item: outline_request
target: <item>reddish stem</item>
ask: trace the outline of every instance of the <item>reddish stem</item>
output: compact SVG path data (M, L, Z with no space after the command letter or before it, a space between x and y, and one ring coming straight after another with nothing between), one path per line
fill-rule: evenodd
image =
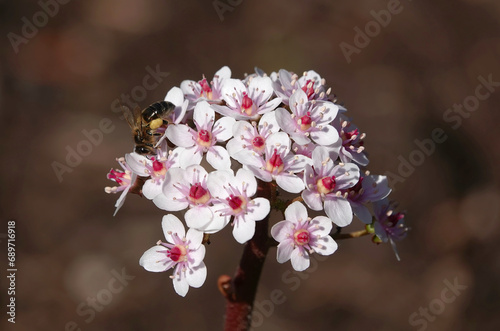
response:
M256 229L254 237L246 243L240 263L233 278L226 275L220 276L218 281L219 289L226 298L226 302L225 331L245 331L250 329L251 321L251 315L261 273L269 247L268 227L269 219L269 215L264 219L256 223ZM272 184L258 181L258 196L266 198L271 201L273 197L273 189Z

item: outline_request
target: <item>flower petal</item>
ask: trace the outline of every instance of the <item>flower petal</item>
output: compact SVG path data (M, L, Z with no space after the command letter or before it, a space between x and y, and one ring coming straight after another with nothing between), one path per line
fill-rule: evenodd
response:
M185 234L185 229L181 221L175 216L171 214L169 214L162 217L162 227L166 240L171 243L175 243L175 240L173 235L177 235L180 239L184 238Z
M293 174L285 173L279 174L281 175L276 176L276 183L284 190L291 193L299 193L305 188L303 180L297 176Z
M206 158L207 162L215 169L217 170L222 169L230 169L231 165L231 162L229 154L226 149L221 146L212 146L207 153Z
M195 109L194 108L193 118L196 123L201 127L206 128L206 126L210 124L209 123L214 121L215 115L215 113L208 102L203 100L197 103Z
M192 287L197 288L201 287L204 283L206 279L207 275L207 270L206 266L204 262L201 262L201 264L186 271L186 279L188 284Z
M195 144L191 130L187 125L181 124L174 124L168 126L166 131L166 135L169 140L175 145L181 147L190 147Z
M240 221L235 221L233 227L233 235L235 239L235 240L241 244L245 243L253 237L255 233L255 221L251 220L242 221L240 217Z
M169 269L174 265L171 263L165 263L164 259L167 259L166 253L163 251L167 250L166 247L161 246L157 245L144 252L139 261L139 264L144 267L147 271L154 272L162 272Z
M247 219L251 219L255 221L259 221L263 219L269 214L270 210L270 203L267 199L258 197L260 198L256 198L251 201L251 212L247 213Z
M308 268L310 264L310 259L308 253L304 250L302 253L300 249L296 249L292 252L291 256L291 260L292 266L296 271L302 271Z
M279 263L283 263L289 260L294 250L294 245L292 240L285 240L278 245L277 250L277 260Z
M189 285L186 278L184 277L179 277L178 275L174 275L173 284L175 292L179 295L183 297L187 294L189 289Z
M330 255L334 253L337 250L338 246L336 242L334 241L332 237L328 236L325 236L318 239L313 247L314 251L319 254L322 255Z
M186 223L186 225L190 228L196 229L202 231L207 227L212 220L213 214L209 206L195 206L186 211L184 216Z
M312 230L314 236L319 236L321 237L329 235L333 227L332 222L330 219L324 216L316 216L310 222L311 226L314 226L314 230Z
M308 217L307 209L306 208L301 202L297 201L291 204L286 208L285 213L285 218L286 220L294 223L298 223L300 221L305 221Z
M318 211L323 209L323 203L321 197L319 193L315 191L305 189L302 193L302 197L307 206L313 210L314 210Z
M279 242L281 242L289 238L289 235L293 234L293 228L294 224L289 221L285 220L277 223L271 228L271 234L274 239Z
M241 182L241 187L246 189L246 193L248 197L252 197L256 192L257 188L257 183L254 175L250 170L246 169L239 169L236 174L235 179L235 183L237 183L239 187Z
M217 141L222 142L220 141L225 141L229 139L233 136L233 125L234 125L236 121L234 118L228 117L224 117L220 119L214 124L213 130L215 131L215 130L219 131L216 136Z
M325 212L327 215L337 226L344 227L348 225L352 222L353 215L352 214L352 209L348 201L341 197L331 196L327 196L324 204Z
M321 130L311 131L311 135L310 135L313 141L320 145L326 146L329 145L333 144L338 140L340 139L337 131L333 126L329 125L324 125Z

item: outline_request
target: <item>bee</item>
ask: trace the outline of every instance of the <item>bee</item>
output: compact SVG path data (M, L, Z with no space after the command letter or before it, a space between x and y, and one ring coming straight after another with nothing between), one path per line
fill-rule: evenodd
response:
M155 148L160 136L163 134L159 129L161 128L166 129L167 126L172 123L171 116L175 108L175 105L167 101L160 101L152 104L141 111L141 109L137 107L132 111L125 107L124 112L124 116L132 130L132 134L134 138L135 146L134 152L143 155L155 155Z

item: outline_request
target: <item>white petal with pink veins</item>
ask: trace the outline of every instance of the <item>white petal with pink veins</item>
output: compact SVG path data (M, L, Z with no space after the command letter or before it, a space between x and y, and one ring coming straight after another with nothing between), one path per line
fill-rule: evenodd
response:
M172 87L168 93L167 94L164 100L172 103L177 107L182 106L182 105L184 101L184 95L181 89L177 87Z
M353 163L347 163L343 166L336 166L338 175L336 173L336 190L340 190L352 187L359 181L360 174L358 166Z
M145 167L143 162L147 163L151 162L145 157L134 152L135 153L129 153L125 154L125 159L127 164L134 173L139 176L146 177L150 175L146 171L146 167Z
M334 143L338 140L340 139L337 131L333 126L329 125L325 125L319 130L312 130L310 134L310 136L317 144L325 146L330 145Z
M305 188L304 183L302 179L295 175L286 173L284 175L283 173L277 176L276 177L276 183L283 189L288 192L293 193L299 193Z
M238 152L232 155L232 158L244 165L247 165L259 168L263 166L264 162L262 157L254 151L249 149L243 149Z
M231 77L231 71L229 67L228 66L224 66L216 72L214 76L215 77L219 76L217 77L220 79L226 79Z
M290 154L285 158L284 162L290 166L287 167L287 171L290 171L294 173L300 172L304 170L306 166L306 165L310 165L313 161L311 159L303 155L294 155Z
M147 199L152 200L158 195L162 193L162 183L154 182L152 181L154 180L148 179L144 184L142 190L143 195L147 198Z
M291 257L292 253L294 250L294 245L293 240L286 240L286 239L280 243L277 248L277 261L280 263L284 263L288 261Z
M343 227L349 225L352 221L353 216L352 213L352 209L348 201L343 198L327 196L324 204L325 212L332 222L338 226Z
M251 220L245 220L247 221L242 221L236 222L233 226L233 235L236 241L242 244L246 242L252 238L254 236L255 232L255 221Z
M308 98L306 94L302 89L298 89L291 95L289 100L289 104L293 112L295 113L294 109L296 109L297 103L300 107L300 105L305 103L308 102Z
M229 183L234 179L233 173L229 170L219 170L210 173L207 180L207 186L212 196L216 198L224 199L229 196L225 187Z
M274 112L271 112L264 114L261 118L258 125L259 132L262 132L263 129L266 128L272 133L277 132L280 130L280 126L278 124L276 117L276 113Z
M269 101L259 108L258 114L265 114L270 112L280 105L282 100L281 98L275 98Z
M173 283L174 289L178 295L182 296L183 297L187 294L189 289L189 285L187 281L184 277L180 277L177 275L173 275L176 277L173 279Z
M235 101L234 97L238 98L238 95L240 95L244 92L247 92L247 88L245 86L241 81L242 80L234 79L226 79L224 82L222 89L222 96L225 101L230 108L236 108L240 106L235 102Z
M157 195L153 200L154 204L159 208L163 210L170 211L177 211L185 209L190 205L187 201L181 201L167 197L164 193Z
M314 236L322 236L320 237L328 236L332 229L333 225L332 226L332 221L328 218L324 216L316 216L311 220L310 224L315 226L315 228L313 232Z
M285 211L285 219L292 222L296 223L300 221L305 221L308 217L308 215L306 207L301 203L297 201L288 206Z
M313 210L317 210L318 211L323 209L323 202L320 195L317 191L309 190L304 190L301 195L304 201L307 205L307 206Z
M253 199L249 207L252 211L253 212L249 212L246 216L246 219L251 219L255 221L259 221L263 219L269 214L270 210L270 203L267 199L258 197L258 198Z
M207 162L215 169L217 170L228 169L231 167L231 162L229 154L226 149L221 146L212 146L207 153L206 158Z
M278 151L281 155L285 155L289 153L290 147L290 140L288 134L284 132L278 132L270 135L266 140L266 151L270 157L274 153L274 149L278 149Z
M254 77L250 82L248 89L250 96L253 100L257 99L258 94L260 99L264 103L271 97L274 92L272 86L272 80L268 77Z
M295 121L293 120L289 111L283 108L277 108L275 112L276 120L280 128L284 131L290 134L295 132L297 129L297 125Z
M299 249L295 249L292 253L291 255L291 259L292 267L297 271L302 271L308 268L310 264L310 260L309 255L305 252L303 256L301 252Z
M187 231L186 238L186 242L189 242L189 250L198 250L202 244L203 236L203 232L194 229L190 229ZM204 255L204 246L203 249L203 255L201 256L201 260L203 259ZM191 264L195 265L198 264L194 262ZM200 262L199 260L198 263Z
M196 229L202 232L206 226L207 227L212 220L213 214L209 207L203 205L201 206L194 206L187 211L184 216L186 223L186 225L190 228Z
M228 117L223 117L216 122L213 127L213 131L217 131L217 133L216 138L218 142L225 141L229 139L233 136L233 126L236 122L234 118Z
M328 236L324 236L324 237L319 238L313 248L315 252L321 255L330 255L334 253L337 250L338 246L336 242L334 241L332 237Z
M171 243L175 243L176 241L174 239L173 235L176 234L181 240L185 235L185 230L183 225L181 221L175 216L171 214L167 215L165 215L162 219L162 227L166 240Z
M190 287L198 288L201 287L204 283L206 279L207 275L207 269L204 262L201 262L198 266L194 267L190 270L186 270L186 279Z
M198 152L198 148L195 146L191 146L193 147L185 148L180 151L179 163L182 168L185 168L191 165L193 165L200 164L203 156L201 152Z
M201 101L199 102L198 102L194 110L193 117L194 121L201 127L205 128L210 125L209 124L210 122L214 120L215 116L214 110L211 108L210 104L206 101Z
M167 259L166 254L167 248L163 246L158 245L151 248L144 252L139 261L139 264L144 267L147 271L154 272L162 272L167 270L172 267L173 263L170 261L166 263L163 260Z
M167 138L175 145L181 147L192 147L195 143L193 136L192 131L187 125L179 124L176 124L167 126L166 134Z
M275 224L271 229L271 234L272 236L276 241L281 242L289 238L289 234L293 233L293 223L285 220L286 221L281 221Z
M234 183L239 183L238 184L238 186L243 184L243 185L246 189L247 196L249 197L253 196L256 192L257 188L257 183L255 178L253 174L250 170L244 169L239 169L236 174ZM235 186L234 184L232 185Z
M259 167L255 167L251 165L248 165L243 167L247 168L252 171L255 176L263 181L268 182L272 181L272 179L273 179L271 174L265 170L263 170Z

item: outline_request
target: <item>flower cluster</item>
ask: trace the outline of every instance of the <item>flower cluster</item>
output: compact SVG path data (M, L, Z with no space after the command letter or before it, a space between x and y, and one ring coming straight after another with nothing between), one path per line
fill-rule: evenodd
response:
M243 79L231 78L231 69L223 66L210 81L204 77L198 81L187 80L168 92L165 100L175 105L175 120L159 131L155 154L143 156L133 152L118 160L123 170L111 170L107 177L119 185L105 188L107 193L123 192L116 204L116 212L122 205L128 192L139 193L167 212L162 224L167 243L159 242L142 256L140 263L146 270L158 272L174 268L173 280L175 292L184 297L190 287L200 287L206 278L204 237L222 231L230 224L235 241L244 244L254 237L257 222L268 219L272 209L283 212L282 221L272 223L271 235L277 241L277 260L281 263L291 260L292 267L299 272L309 267L309 254L331 255L338 247L333 238L356 217L366 226L366 234L374 232L374 242L393 242L405 237L404 214L393 212L387 199L390 191L386 176L372 175L365 169L369 162L364 144L365 136L346 114L347 109L337 103L324 79L315 71L307 71L301 76L283 69L268 75L259 70ZM172 212L182 212L188 232L183 224ZM309 217L308 208L313 215L323 212L325 216ZM271 194L261 195L262 189L267 189ZM291 194L295 196L284 201Z

